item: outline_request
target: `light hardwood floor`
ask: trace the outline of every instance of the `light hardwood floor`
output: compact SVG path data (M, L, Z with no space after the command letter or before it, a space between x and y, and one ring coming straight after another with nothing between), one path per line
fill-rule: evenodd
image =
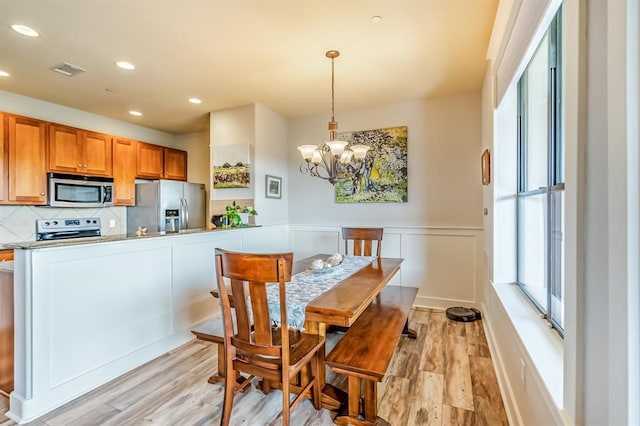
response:
M378 384L379 415L394 425L508 425L507 420L481 321L463 323L448 320L442 310L416 310L411 313L410 325L418 332L418 339L414 340L402 337L383 382ZM81 397L29 424L42 426L101 425L139 425L148 423L162 425L213 425L219 423L223 394L222 385L208 384L206 379L216 370L216 350L212 344L194 340ZM253 388L235 398L231 424L258 425L280 425L281 394L279 390L266 395ZM292 412L291 425L331 425L335 413L325 410L315 411L310 401L305 400ZM4 416L9 402L0 395L0 426L16 425ZM327 380L346 390L346 380L328 372ZM333 346L340 335L336 334L329 339L328 346Z

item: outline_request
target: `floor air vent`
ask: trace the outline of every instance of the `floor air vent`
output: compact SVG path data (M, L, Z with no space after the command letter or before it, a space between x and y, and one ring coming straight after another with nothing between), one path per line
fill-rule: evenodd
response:
M456 307L451 307L446 310L446 314L447 318L457 321L466 322L471 322L476 320L481 319L481 313L478 309L474 308Z
M65 62L54 66L50 69L54 71L62 74L68 76L74 76L81 73L86 72L86 70L82 68L72 64Z

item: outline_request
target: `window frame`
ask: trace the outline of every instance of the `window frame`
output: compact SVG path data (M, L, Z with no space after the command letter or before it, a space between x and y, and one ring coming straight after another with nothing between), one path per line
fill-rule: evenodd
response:
M547 84L547 139L546 186L528 190L527 180L528 174L527 141L528 130L527 109L528 72L531 62L527 65L517 85L518 100L517 109L517 156L516 233L517 244L516 265L517 275L516 284L525 295L559 334L564 336L564 329L555 316L555 309L558 292L562 290L562 282L557 283L558 274L561 270L562 260L555 258L554 235L558 212L553 210L556 206L557 199L556 195L565 190L564 177L564 149L562 111L562 9L559 9L547 30L548 37L542 39L548 43ZM546 298L546 306L542 305L541 301L535 298L527 288L526 284L520 281L520 266L524 255L521 251L522 224L521 207L521 199L534 196L546 193L546 206L544 214L544 253L543 257ZM561 209L561 221L566 213ZM560 299L560 307L564 302Z

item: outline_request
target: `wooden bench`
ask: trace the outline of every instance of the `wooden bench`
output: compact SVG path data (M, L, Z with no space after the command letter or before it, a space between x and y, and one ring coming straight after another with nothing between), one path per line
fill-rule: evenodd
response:
M372 425L389 424L377 416L377 401L376 382L382 381L396 348L418 289L410 287L386 286L380 294L349 329L327 357L325 361L335 372L348 376L348 415L339 415L333 422L339 425ZM362 394L364 398L363 410L360 409L360 400ZM360 419L361 414L365 420Z

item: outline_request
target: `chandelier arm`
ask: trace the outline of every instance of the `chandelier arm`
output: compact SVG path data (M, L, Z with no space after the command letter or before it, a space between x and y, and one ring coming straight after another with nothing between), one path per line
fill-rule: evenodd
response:
M318 165L314 165L310 171L311 176L321 178L321 179L331 181L331 177L329 176L323 176L318 169ZM326 171L326 168L323 167L325 171Z

